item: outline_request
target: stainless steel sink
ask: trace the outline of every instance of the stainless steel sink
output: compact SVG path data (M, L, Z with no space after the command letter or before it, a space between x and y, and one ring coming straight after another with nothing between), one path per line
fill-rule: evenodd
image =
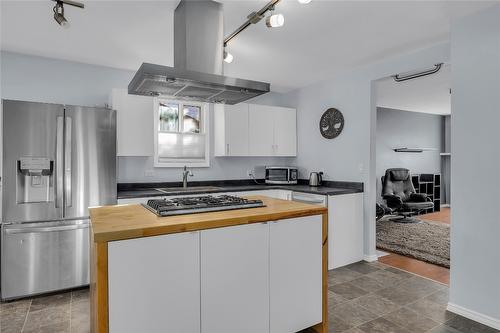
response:
M189 187L185 188L181 187L174 187L160 188L156 188L156 191L157 190L164 193L177 192L204 192L209 191L220 190L221 188L220 187L212 186L192 186L194 187Z

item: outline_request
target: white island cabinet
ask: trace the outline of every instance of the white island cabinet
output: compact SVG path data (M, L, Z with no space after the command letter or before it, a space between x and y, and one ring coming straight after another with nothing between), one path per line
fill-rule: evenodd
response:
M200 252L199 246L200 232L197 231L109 242L108 250L109 302L109 332L116 333L159 332L194 333L200 331Z
M159 217L140 205L117 205L90 208L91 224L91 332L96 333L162 332L179 333L293 333L310 328L317 333L328 333L327 208L319 206L261 196L256 196L265 203L263 207L177 216Z
M322 321L322 221L321 216L312 216L296 218L270 223L270 333L281 333L296 332L316 324Z
M220 228L201 231L201 333L229 333L233 332L244 333L267 332L269 328L269 230L268 223L257 223L257 224Z
M274 221L149 237L109 242L108 254L109 298L109 333L160 332L191 333L293 333L321 323L323 319L323 225L322 214Z

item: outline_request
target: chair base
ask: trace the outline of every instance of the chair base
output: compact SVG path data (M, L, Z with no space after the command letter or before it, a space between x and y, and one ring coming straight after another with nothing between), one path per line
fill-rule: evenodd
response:
M423 222L419 219L411 216L409 216L400 215L396 217L391 219L392 222L399 223L419 223Z

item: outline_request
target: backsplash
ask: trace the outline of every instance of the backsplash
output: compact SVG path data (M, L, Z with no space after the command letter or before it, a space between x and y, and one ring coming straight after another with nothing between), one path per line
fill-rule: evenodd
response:
M210 161L210 167L194 168L190 168L195 176L189 178L189 181L218 180L243 179L251 179L248 176L248 171L253 172L256 178L264 178L266 165L294 165L295 158L271 157L212 157ZM117 166L117 179L118 183L150 182L173 182L180 181L182 177L182 168L153 168L153 157L118 157Z

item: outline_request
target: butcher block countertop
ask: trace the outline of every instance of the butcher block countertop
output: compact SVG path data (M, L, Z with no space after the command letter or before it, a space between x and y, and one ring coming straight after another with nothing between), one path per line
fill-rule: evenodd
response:
M264 196L247 196L252 199L260 199L264 202L265 207L243 209L173 216L159 217L141 205L119 205L90 208L92 240L97 243L182 232L232 226L312 215L327 214L327 207L271 198Z

